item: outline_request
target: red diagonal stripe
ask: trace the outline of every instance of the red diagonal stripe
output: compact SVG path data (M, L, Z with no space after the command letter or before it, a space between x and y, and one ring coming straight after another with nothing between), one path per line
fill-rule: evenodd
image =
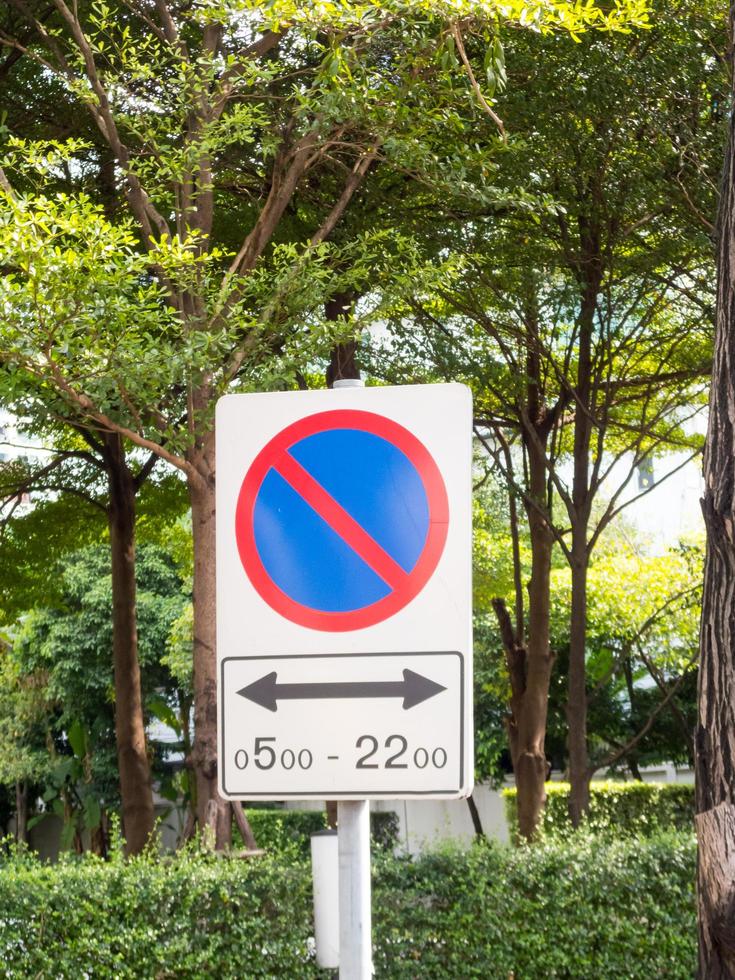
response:
M407 575L403 569L364 529L311 475L302 465L285 451L272 463L273 467L306 502L385 583L395 590L404 584Z

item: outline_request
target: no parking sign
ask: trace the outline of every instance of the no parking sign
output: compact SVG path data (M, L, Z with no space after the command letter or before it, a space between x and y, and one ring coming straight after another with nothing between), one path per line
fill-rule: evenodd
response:
M454 797L468 794L472 782L470 546L471 538L471 404L467 390L460 384L225 396L217 411L217 532L220 785L229 798L391 798L411 795Z
M324 631L346 631L374 625L397 612L419 593L435 569L445 543L448 524L448 503L444 483L436 463L421 442L401 425L375 413L343 409L313 414L283 429L262 449L247 473L238 498L236 533L242 564L256 590L269 605L294 623Z

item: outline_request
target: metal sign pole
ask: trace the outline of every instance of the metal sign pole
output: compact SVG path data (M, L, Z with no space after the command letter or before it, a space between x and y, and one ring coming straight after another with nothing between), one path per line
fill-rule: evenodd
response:
M338 802L339 891L340 964L339 975L340 980L370 980L372 974L371 911L370 838L369 802L365 800Z

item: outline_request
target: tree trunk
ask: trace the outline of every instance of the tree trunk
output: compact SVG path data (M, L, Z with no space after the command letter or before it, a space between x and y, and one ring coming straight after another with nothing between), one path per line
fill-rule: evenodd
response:
M357 342L351 341L336 345L332 351L326 374L327 387L332 388L335 381L349 379L360 379L360 371L356 364Z
M348 340L343 343L337 344L332 350L325 380L328 388L332 387L335 381L349 379L360 379L360 371L356 361L357 349L357 340ZM328 321L336 322L347 317L353 308L355 298L353 295L340 293L331 298L325 305L325 316Z
M138 854L145 846L154 827L154 812L149 759L147 755L138 652L136 604L135 557L135 483L125 461L122 439L118 434L106 433L104 439L110 498L108 510L112 571L112 614L116 736L122 807L122 818L127 854Z
M528 514L532 555L532 571L528 588L529 596L528 644L526 649L525 690L515 723L515 753L511 747L517 792L518 825L520 834L528 840L534 838L546 800L545 787L547 768L545 749L549 689L553 662L549 637L550 609L550 579L552 536L546 519L533 508L529 508ZM545 484L545 469L543 458L534 459L534 453L529 453L529 468L532 484L540 479Z
M589 804L589 787L590 777L587 744L586 645L587 611L587 577L586 528L577 541L573 530L571 574L572 594L571 599L568 690L567 713L570 788L569 809L573 827L578 827Z
M90 830L90 852L102 858L106 858L108 851L107 813L103 808L101 814L99 826Z
M230 804L219 795L217 784L217 695L216 672L216 600L215 557L216 541L214 432L209 432L189 457L201 477L188 483L192 515L194 563L193 584L193 669L195 737L192 755L195 776L197 821L201 831L208 825L214 830L214 846L220 850L231 844L232 818Z
M545 787L547 768L545 745L549 690L553 660L549 639L550 607L550 578L552 535L543 511L546 475L543 442L531 440L527 446L530 496L538 503L538 507L528 503L526 507L531 540L532 568L529 586L528 642L524 645L517 626L515 631L502 599L492 600L500 626L511 685L510 716L507 724L509 744L517 791L517 811L519 834L529 842L535 836L546 800Z
M193 757L192 752L192 734L191 730L192 714L192 700L190 696L185 697L179 694L179 720L181 725L183 754L186 761L188 781L186 826L192 825L188 835L183 837L184 842L193 836L196 826L196 790L195 779L192 764Z
M552 417L543 404L541 370L538 346L531 341L526 351L527 405L523 436L527 464L528 495L525 505L529 530L532 560L531 576L528 586L528 637L525 645L522 634L522 602L518 592L519 562L514 544L514 560L516 583L516 626L514 630L502 600L494 600L493 604L500 626L511 685L510 717L508 721L509 744L516 783L518 827L521 836L530 842L536 834L546 800L545 787L548 771L545 749L549 689L554 659L550 647L550 575L553 538L547 515L547 445L552 426ZM529 324L537 319L537 305L532 291L527 313Z
M18 844L28 844L28 787L26 781L16 781L16 824L15 839Z
M567 710L570 790L569 811L573 826L577 827L588 807L590 774L587 745L586 651L587 607L587 575L589 559L587 540L592 498L590 483L590 449L593 427L593 365L592 350L597 303L602 277L602 264L599 227L593 218L579 217L580 249L583 260L580 271L583 285L579 317L579 336L575 393L572 502L569 515L572 531L571 565L572 593L570 616L570 633Z
M735 135L733 130L735 118L731 113L718 220L718 275L717 318L709 422L704 460L705 494L702 502L707 534L700 644L699 693L698 721L695 734L696 818L698 842L699 977L703 980L735 979L735 478L735 281ZM730 10L730 35L735 38L735 7Z
M717 806L697 815L695 820L698 842L699 979L704 980L732 980L735 974L735 805L723 802Z
M257 843L250 825L242 803L238 800L231 804L232 812L244 843L246 849L251 850L257 850Z

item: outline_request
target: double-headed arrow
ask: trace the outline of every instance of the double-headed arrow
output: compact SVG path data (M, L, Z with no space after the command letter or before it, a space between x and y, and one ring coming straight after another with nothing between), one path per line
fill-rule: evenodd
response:
M447 688L409 669L403 669L403 681L326 682L314 683L277 683L277 672L274 671L236 692L241 696L273 712L277 711L277 700L367 698L385 698L398 697L403 698L403 709L409 709L438 694Z

